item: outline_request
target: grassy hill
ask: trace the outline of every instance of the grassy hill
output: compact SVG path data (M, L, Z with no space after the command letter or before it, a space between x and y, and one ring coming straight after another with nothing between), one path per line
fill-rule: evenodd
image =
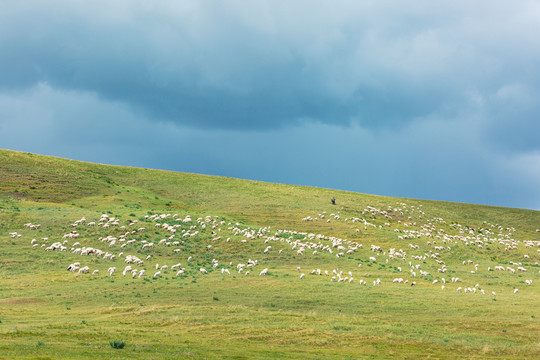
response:
M257 182L229 178L94 164L0 149L0 358L194 358L286 358L295 359L328 358L507 358L540 357L538 300L540 296L540 212L536 211L423 200L393 198L324 189ZM68 265L89 266L89 273L66 271ZM108 342L123 339L126 347L116 350ZM127 258L137 256L143 263L125 264ZM126 265L138 270L134 279L130 269L123 275ZM106 270L117 267L111 277Z

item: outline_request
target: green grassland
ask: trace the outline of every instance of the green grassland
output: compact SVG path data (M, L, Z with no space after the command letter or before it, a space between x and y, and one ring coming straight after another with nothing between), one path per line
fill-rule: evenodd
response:
M377 196L349 192L182 173L94 164L0 149L0 358L59 359L95 358L114 359L356 359L360 358L505 359L540 358L540 211ZM127 254L139 257L145 264L130 264L134 269L147 271L140 278L122 274ZM83 247L101 250L115 256L112 260L93 254L84 256L72 251ZM90 268L90 274L67 271L68 265L78 262ZM247 264L250 259L258 264L239 273L237 264ZM125 347L117 350L109 344L115 340L125 340ZM58 241L66 250L45 250ZM178 275L171 267L179 262L185 273ZM169 266L155 278L156 264ZM117 239L115 243L101 241L109 236ZM75 230L78 238L63 238ZM72 227L72 223L84 217L86 221ZM111 267L117 267L112 277L106 271ZM380 252L371 250L371 244L381 247ZM24 224L40 224L37 230ZM502 265L506 271L492 271ZM399 277L408 283L393 282ZM269 274L258 276L266 268Z

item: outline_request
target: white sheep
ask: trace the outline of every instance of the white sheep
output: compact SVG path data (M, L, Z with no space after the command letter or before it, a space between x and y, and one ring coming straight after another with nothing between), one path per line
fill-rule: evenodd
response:
M123 271L123 276L125 277L127 272L132 270L132 267L128 265L128 267L127 265Z

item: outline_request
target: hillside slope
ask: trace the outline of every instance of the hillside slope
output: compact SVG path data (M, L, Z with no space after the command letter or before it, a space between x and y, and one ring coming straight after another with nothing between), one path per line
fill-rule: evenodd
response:
M540 357L538 300L540 293L540 211L454 203L386 197L333 190L164 171L94 164L0 149L0 358L295 358L501 358ZM126 339L125 349L115 349L108 342Z

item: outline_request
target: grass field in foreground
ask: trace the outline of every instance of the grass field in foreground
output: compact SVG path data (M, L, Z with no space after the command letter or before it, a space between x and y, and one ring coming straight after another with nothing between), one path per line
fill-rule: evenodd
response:
M499 358L516 359L540 357L539 288L540 211L375 196L331 190L153 170L97 165L0 149L0 358L124 358L128 359L211 358L355 359L360 358ZM139 257L144 264L129 264L134 269L147 271L140 278L122 274L127 254ZM92 254L84 256L79 253L90 248L115 256L113 260ZM66 271L70 263L91 268L88 274ZM108 342L123 339L126 347L116 350ZM47 250L55 243L60 243L67 249ZM156 267L169 266L155 279ZM170 268L180 263L184 274ZM111 267L117 267L112 277L106 271ZM74 227L72 223L83 218L87 220ZM330 205L329 198L336 197L337 205ZM35 231L25 224L41 225ZM78 238L64 238L75 231ZM251 258L258 265L246 267ZM246 264L239 274L238 264ZM269 274L258 276L266 268Z

